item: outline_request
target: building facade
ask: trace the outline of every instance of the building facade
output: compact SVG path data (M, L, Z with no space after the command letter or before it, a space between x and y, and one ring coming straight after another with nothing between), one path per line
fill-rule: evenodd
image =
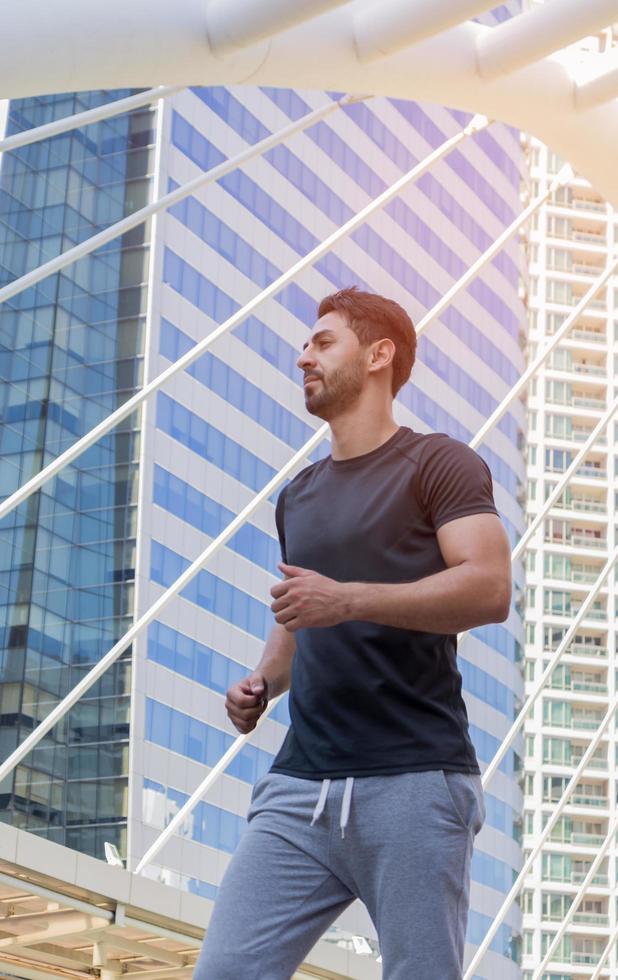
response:
M618 472L618 427L611 418L528 547L526 562L526 689L531 692L616 545L616 476ZM615 594L616 572L612 569L552 675L526 723L524 846L529 851L542 831L615 696L616 607ZM618 393L618 279L612 276L552 353L529 389L528 515L534 517ZM539 353L603 271L610 256L616 255L617 216L585 180L577 176L550 198L534 219L529 236L529 357ZM521 902L524 916L523 967L526 980L543 958L616 816L616 734L612 719L526 882ZM591 976L616 926L616 847L612 842L545 974L557 980L580 980ZM532 193L545 190L564 162L534 138L528 145ZM602 50L616 43L611 31L587 40L580 50ZM600 976L615 976L618 964L613 948Z
M133 617L139 432L138 412L96 444L5 519L0 527L2 700L0 712L0 754L5 757L126 631ZM1 496L6 497L131 396L142 381L149 226L142 226L0 306ZM28 146L0 157L0 278L4 285L146 203L151 194L155 114L149 108ZM102 853L104 839L122 845L127 809L130 667L130 650L17 769L0 791L0 819L88 853ZM97 106L128 93L94 92L13 101L4 115L4 136Z
M496 123L455 150L377 215L222 339L187 371L171 379L132 418L2 523L7 636L18 655L4 658L2 735L9 750L63 692L147 609L314 431L315 420L306 415L297 358L323 295L352 283L394 297L418 321L518 213L522 159L519 134ZM13 460L4 497L140 386L153 378L465 123L467 115L446 108L373 98L345 108L158 216L136 236L104 250L6 307L3 326L4 453ZM268 600L279 554L271 499L135 641L132 651L3 788L1 818L102 857L103 841L117 843L131 868L236 736L223 708L226 689L256 665L272 621ZM66 139L64 185L51 172L54 141L1 159L4 282L138 205L129 192L158 197L336 96L327 93L245 88L192 88L141 112ZM524 366L519 244L514 238L419 339L417 362L396 403L396 420L419 431L442 431L467 443L517 380ZM244 826L252 785L269 767L290 722L284 699L145 873L212 899ZM507 733L523 694L523 566L514 565L514 601L508 621L474 630L461 641L459 660L472 737L483 769ZM487 821L475 844L467 954L481 941L520 867L522 738L502 763L486 795ZM478 450L492 470L496 502L513 547L524 529L525 409L517 400ZM486 975L518 978L520 914L514 905L485 957ZM332 942L353 942L377 957L376 932L363 906L355 902L331 930ZM38 100L10 105L9 123L18 129L49 117L36 115ZM60 228L34 255L28 248L35 226ZM46 113L72 110L57 97L40 102ZM113 146L120 157L116 181L105 167ZM117 210L96 210L109 194Z

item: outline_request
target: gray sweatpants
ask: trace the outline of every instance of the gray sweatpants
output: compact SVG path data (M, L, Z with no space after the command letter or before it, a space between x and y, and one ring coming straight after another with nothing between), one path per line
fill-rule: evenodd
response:
M255 783L247 816L248 824L221 882L212 916L193 980L288 980L327 928L358 896L365 904L376 928L382 957L383 980L457 980L461 979L469 900L470 863L474 840L486 817L480 775L438 770L318 781L269 772Z

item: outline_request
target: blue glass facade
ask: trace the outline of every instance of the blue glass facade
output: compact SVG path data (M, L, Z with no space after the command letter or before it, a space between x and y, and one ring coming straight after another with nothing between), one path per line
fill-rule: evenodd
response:
M149 602L159 596L311 434L317 421L305 414L296 360L322 295L351 283L396 297L417 321L519 212L519 140L507 127L494 126L468 152L465 145L354 234L215 345L154 400L152 411L152 479L145 487L144 508L151 507L140 573L152 583ZM169 366L364 204L467 121L465 114L395 101L373 100L350 106L295 139L171 208L159 231L158 264L161 274L149 343L159 372ZM136 668L145 692L141 725L143 768L133 776L131 859L136 862L148 843L140 825L161 829L188 797L196 782L196 766L211 767L234 740L235 731L219 708L229 686L252 670L273 622L268 597L279 557L272 498L182 592L176 606L161 614L138 646ZM397 396L401 420L421 431L444 431L467 443L517 379L523 367L518 245L513 240L420 339L412 380ZM163 127L169 139L159 179L162 190L171 189L306 112L328 96L284 90L195 88L172 100ZM522 632L516 607L507 622L472 630L459 656L472 738L482 765L489 763L512 722L522 690ZM471 876L485 898L470 910L468 942L479 943L491 920L488 911L508 892L520 865L521 744L507 753L486 799L488 833L505 842L498 851L477 846ZM243 830L245 808L206 801L184 827L183 852L172 870L187 889L214 898L222 872L209 856L212 849L231 854ZM517 401L478 450L491 468L497 504L513 546L522 533L523 409ZM290 721L285 696L248 750L246 745L222 779L246 789L270 766ZM519 956L516 909L490 947L511 961ZM522 569L514 569L516 588L522 587Z
M139 419L135 413L7 517L0 526L0 671L2 706L0 710L0 755L4 757L127 629L133 616ZM0 454L0 497L6 497L126 400L141 385L149 228L144 225L0 306ZM146 108L1 155L0 170L0 282L4 285L147 202L153 159L153 112ZM0 792L0 819L98 856L106 839L126 848L130 667L130 651L38 746ZM10 102L7 135L110 101L116 93L101 91Z

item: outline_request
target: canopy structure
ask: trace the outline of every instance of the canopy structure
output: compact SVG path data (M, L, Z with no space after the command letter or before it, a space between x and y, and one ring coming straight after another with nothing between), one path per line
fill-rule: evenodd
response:
M77 0L60 0L50 5L32 0L13 5L4 18L0 67L0 98L116 87L149 87L160 84L185 85L245 84L308 88L424 100L494 117L534 134L572 164L611 203L618 206L618 103L618 64L611 52L576 59L565 47L618 21L618 4L613 0L556 0L536 6L499 25L488 28L468 19L496 6L486 0L351 0L324 0L302 5L293 0L180 0L172 5L161 0L112 0L97 7L96 30L92 30L92 7Z

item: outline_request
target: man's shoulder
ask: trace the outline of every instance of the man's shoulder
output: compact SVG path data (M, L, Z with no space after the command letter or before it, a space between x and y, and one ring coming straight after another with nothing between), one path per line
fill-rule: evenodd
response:
M328 457L325 457L305 467L296 474L282 489L280 493L280 497L293 495L321 473L325 468Z

